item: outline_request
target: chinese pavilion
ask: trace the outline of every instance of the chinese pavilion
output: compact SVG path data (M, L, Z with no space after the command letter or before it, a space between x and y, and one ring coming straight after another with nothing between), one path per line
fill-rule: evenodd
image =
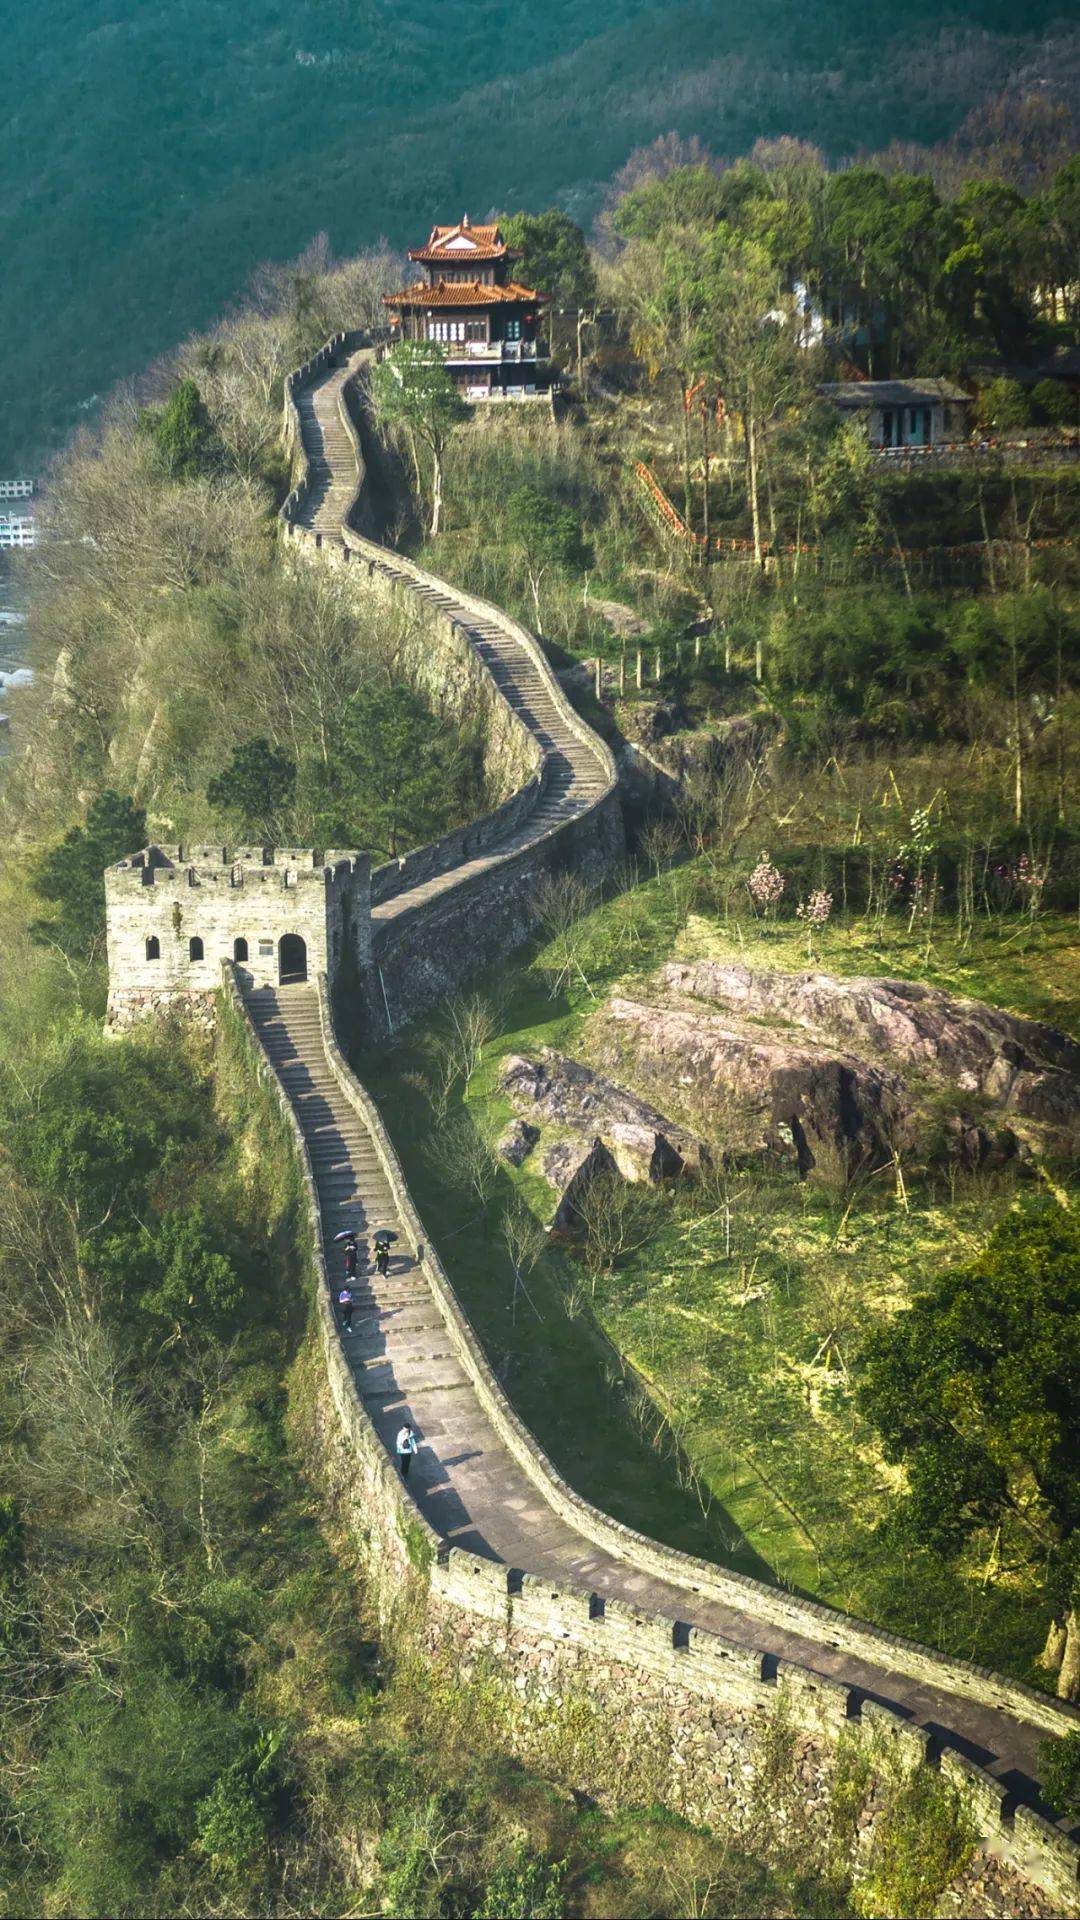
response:
M521 257L508 248L497 225L472 225L467 215L457 226L434 226L426 246L410 250L409 259L425 269L427 277L383 299L392 314L392 338L436 341L446 349L448 369L466 400L508 399L546 391L550 378L549 352L541 333L540 310L549 296L520 284L509 275L512 262Z

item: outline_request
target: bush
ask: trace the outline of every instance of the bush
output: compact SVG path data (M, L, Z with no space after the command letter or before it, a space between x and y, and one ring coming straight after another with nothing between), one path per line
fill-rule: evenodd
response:
M942 1894L959 1873L975 1848L976 1830L953 1789L924 1766L915 1771L878 1818L871 1843L866 1876L855 1888L856 1911L877 1920L918 1920L936 1913Z
M1039 1750L1040 1778L1047 1797L1055 1811L1062 1816L1073 1818L1080 1816L1080 1730L1074 1730L1059 1738L1043 1742Z
M1032 388L1030 398L1037 418L1051 425L1062 426L1076 422L1078 414L1078 399L1062 382L1048 378L1040 381Z
M999 430L1024 427L1032 423L1032 410L1028 395L1018 382L1004 378L995 378L984 387L978 397L978 414L982 422Z

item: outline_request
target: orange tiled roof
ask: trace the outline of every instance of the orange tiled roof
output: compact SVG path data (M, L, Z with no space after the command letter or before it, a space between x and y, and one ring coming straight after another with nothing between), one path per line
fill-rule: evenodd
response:
M440 281L433 286L420 281L397 293L383 296L384 304L393 307L445 308L493 306L500 304L542 303L549 297L513 281L503 285L469 282L451 283Z
M473 226L466 215L461 222L452 226L435 225L432 230L428 241L424 247L409 251L409 258L422 263L471 259L491 260L518 256L510 255L497 226L493 224ZM468 247L451 243L463 241L471 243Z

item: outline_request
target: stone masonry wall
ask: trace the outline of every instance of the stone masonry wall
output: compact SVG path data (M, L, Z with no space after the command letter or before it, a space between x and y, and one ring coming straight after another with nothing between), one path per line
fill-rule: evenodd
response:
M245 985L275 984L279 976L279 941L289 933L304 939L309 973L337 972L346 956L362 975L371 962L370 865L365 855L332 853L317 864L311 849L216 848L174 846L147 850L108 869L105 876L110 1025L122 1024L129 1013L183 995L211 992L220 984L221 960L234 961L238 938L248 945L240 976ZM202 941L202 955L192 955L191 941Z
M392 1621L407 1589L421 1605L429 1647L452 1645L465 1665L481 1660L500 1674L519 1709L516 1739L523 1754L539 1757L561 1741L562 1718L571 1694L592 1707L605 1751L619 1755L624 1786L634 1798L653 1797L693 1819L736 1825L756 1735L783 1702L783 1712L799 1737L798 1760L806 1792L823 1797L835 1744L843 1735L890 1750L905 1767L936 1766L959 1790L988 1849L1050 1895L1058 1912L1077 1912L1077 1847L1024 1805L1013 1808L1005 1788L957 1752L937 1753L927 1733L849 1688L701 1629L572 1586L553 1583L449 1546L425 1522L367 1417L335 1327L323 1257L317 1197L304 1139L288 1097L262 1051L231 967L224 966L224 989L229 1016L239 1023L252 1069L275 1092L295 1144L308 1202L308 1251L315 1276L318 1337L325 1367L320 1462L330 1489L359 1544L385 1621ZM320 1014L330 1063L366 1126L392 1186L406 1234L429 1279L458 1351L466 1358L477 1344L422 1229L376 1106L349 1070L334 1040L326 983L319 981ZM477 1350L472 1361L484 1371L484 1401L508 1443L516 1436L551 1475L553 1471L513 1413ZM1014 1911L1045 1913L1037 1902Z
M937 1766L962 1791L988 1847L1049 1893L1060 1912L1077 1911L1077 1847L1025 1805L1014 1806L1006 1788L952 1749L938 1754L930 1736L884 1706L811 1672L708 1633L572 1587L564 1588L450 1547L427 1528L375 1436L346 1365L333 1323L322 1263L316 1198L299 1126L291 1119L309 1198L314 1259L319 1273L319 1328L327 1369L325 1465L371 1554L371 1571L389 1613L406 1585L420 1592L432 1649L450 1639L463 1661L488 1660L529 1707L540 1737L545 1716L556 1739L567 1694L590 1701L608 1739L647 1794L656 1771L633 1753L639 1737L667 1756L661 1797L694 1817L710 1819L735 1791L736 1756L782 1697L803 1744L808 1780L817 1781L840 1737L883 1743L912 1766ZM648 1542L583 1501L565 1485L504 1398L420 1223L378 1111L336 1049L325 982L319 982L324 1043L335 1074L364 1124L391 1186L405 1234L428 1280L451 1342L497 1432L552 1506L584 1535L628 1561L702 1593L735 1600L744 1613L815 1632L825 1644L869 1652L877 1662L927 1676L1061 1732L1077 1719L1048 1698L960 1661L945 1662L928 1650ZM533 871L514 854L495 866L471 901L467 887L450 891L430 912L405 913L377 955L400 984L439 942L454 951L482 926L526 915ZM574 823L569 858L603 859L609 794ZM285 1111L292 1111L248 1025L256 1067L274 1081ZM292 537L315 552L332 544L291 526ZM422 992L437 991L440 973L457 971L452 958L444 971L436 962ZM227 987L241 1020L247 1015L228 969ZM348 546L363 557L366 543L354 536ZM372 585L377 568L362 569Z

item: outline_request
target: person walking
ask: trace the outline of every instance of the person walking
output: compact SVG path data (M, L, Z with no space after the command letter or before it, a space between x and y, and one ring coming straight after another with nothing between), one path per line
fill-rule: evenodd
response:
M356 1239L351 1239L346 1244L344 1250L344 1268L346 1279L350 1281L355 1278L357 1272L358 1254Z
M388 1271L390 1252L389 1244L382 1240L377 1240L375 1247L375 1258L378 1275L385 1277Z
M395 1445L398 1462L402 1478L407 1480L412 1459L417 1451L418 1445L416 1433L410 1422L406 1421L398 1432Z
M338 1297L338 1304L343 1332L348 1333L352 1331L353 1297L351 1289L347 1284L340 1289Z

